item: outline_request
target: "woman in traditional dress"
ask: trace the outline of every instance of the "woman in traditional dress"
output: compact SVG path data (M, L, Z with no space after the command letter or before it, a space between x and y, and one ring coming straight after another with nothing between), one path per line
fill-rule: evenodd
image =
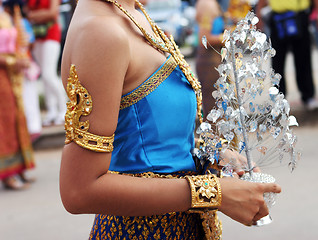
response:
M96 215L89 239L203 239L204 235L210 239L220 239L221 233L215 213L217 209L234 219L248 225L269 213L263 199L263 192L280 192L280 187L275 184L262 184L247 182L234 178L220 178L212 174L201 174L197 169L191 153L194 146L194 130L196 114L202 120L200 112L201 102L200 86L173 41L168 39L147 16L141 4L136 0L80 0L73 16L68 33L62 61L62 80L70 100L67 106L66 121L66 145L63 151L60 174L60 191L63 203L66 209L73 214L92 213ZM236 152L227 151L228 158L242 159Z
M0 178L7 189L23 189L28 186L28 180L24 175L25 170L34 167L33 152L26 124L23 108L22 94L23 72L29 65L29 60L20 58L17 49L17 37L19 33L13 25L10 15L5 12L2 7L2 2L1 0L0 17L0 94L1 98L0 113ZM20 178L15 177L20 175Z
M212 96L212 92L216 90L214 86L219 76L218 72L215 68L221 63L221 58L220 54L222 45L223 35L224 28L225 26L221 8L216 0L198 0L196 4L196 20L198 24L198 33L199 43L196 56L196 71L200 82L202 86L203 109L203 113L205 118L209 112L215 105L215 100ZM205 47L201 41L204 36L206 40L206 45Z

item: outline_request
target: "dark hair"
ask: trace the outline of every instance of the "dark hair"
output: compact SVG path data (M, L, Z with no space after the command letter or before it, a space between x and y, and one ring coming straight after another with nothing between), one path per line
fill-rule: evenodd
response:
M24 0L4 0L3 3L3 5L4 7L9 9L11 14L13 14L13 10L15 5L19 5L19 8L20 6L22 16L25 17L25 15L23 11L23 7L26 3L26 1Z

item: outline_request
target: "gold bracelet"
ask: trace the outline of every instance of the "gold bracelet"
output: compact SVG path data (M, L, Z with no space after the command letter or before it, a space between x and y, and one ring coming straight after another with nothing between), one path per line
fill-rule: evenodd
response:
M5 60L6 64L7 67L10 68L14 65L16 64L16 58L12 56L7 56Z
M188 211L209 210L218 208L221 204L222 198L220 182L216 176L212 174L208 174L206 175L187 176L185 177L188 181L191 189L191 207Z

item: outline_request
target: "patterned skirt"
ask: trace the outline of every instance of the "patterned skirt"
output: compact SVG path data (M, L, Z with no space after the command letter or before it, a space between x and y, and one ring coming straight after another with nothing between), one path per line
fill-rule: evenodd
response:
M21 83L19 85L10 78L5 68L0 68L0 93L1 97L0 112L0 180L10 176L21 172L25 169L34 167L33 152L27 128L23 108L20 104L22 100Z
M191 214L183 212L177 212L175 213L170 213L162 215L158 215L145 217L128 217L104 215L96 215L89 239L92 240L104 240L109 239L113 240L122 239L155 240L168 239L179 240L183 239L196 240L204 239L204 233L201 220L199 214Z

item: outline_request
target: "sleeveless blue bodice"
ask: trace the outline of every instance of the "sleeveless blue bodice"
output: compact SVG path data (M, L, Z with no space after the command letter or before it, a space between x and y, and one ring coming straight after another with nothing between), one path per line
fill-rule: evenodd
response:
M196 110L196 99L195 94L185 76L179 67L170 55L160 68L148 78L144 83L134 90L126 95L122 96L117 128L115 132L114 149L109 170L130 173L152 172L161 173L168 173L182 171L195 171L195 165L191 153L194 146L194 133Z

